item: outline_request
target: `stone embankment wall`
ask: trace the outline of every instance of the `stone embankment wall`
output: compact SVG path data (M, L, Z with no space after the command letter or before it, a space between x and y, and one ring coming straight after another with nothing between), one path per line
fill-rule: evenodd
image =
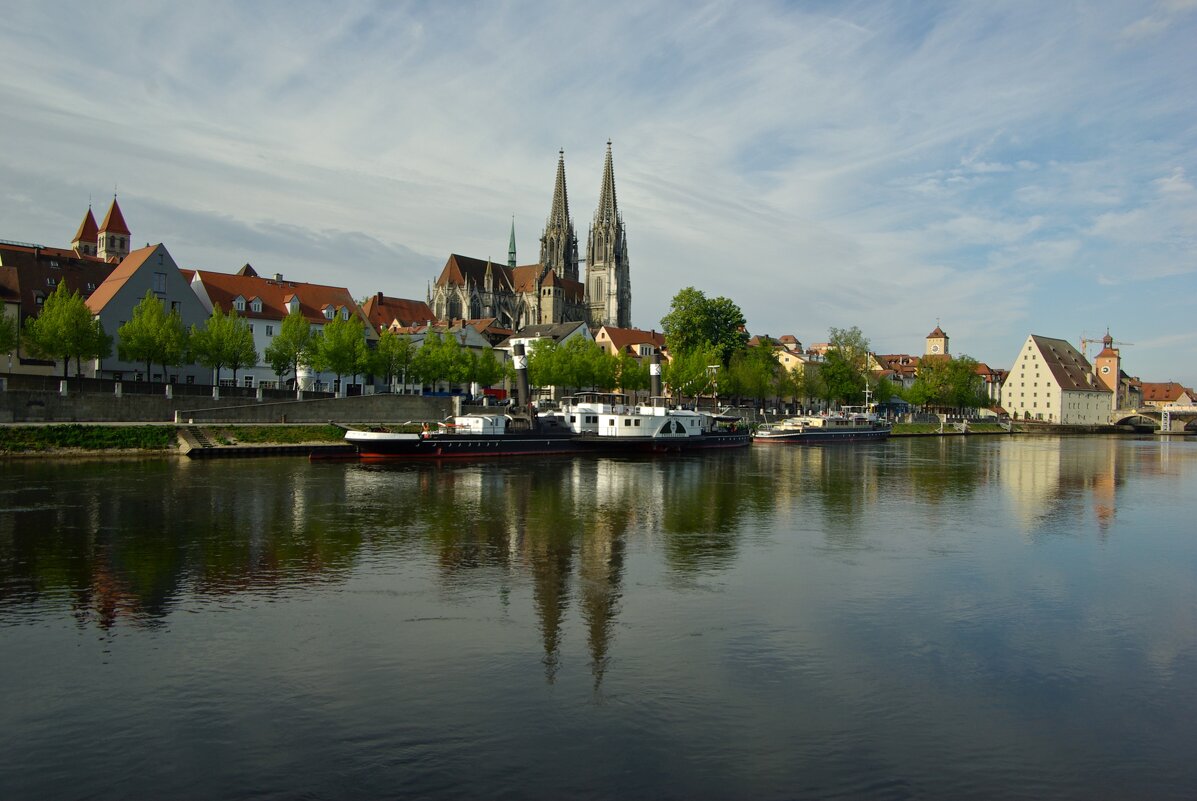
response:
M337 422L380 423L442 419L453 412L452 398L390 394L294 401L257 401L250 399L215 399L190 396L170 399L164 396L95 394L83 393L63 397L54 392L12 390L0 393L0 423L128 422L183 423L313 423Z

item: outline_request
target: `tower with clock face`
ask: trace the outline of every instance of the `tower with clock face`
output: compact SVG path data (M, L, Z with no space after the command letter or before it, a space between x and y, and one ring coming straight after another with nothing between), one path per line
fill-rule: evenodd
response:
M926 337L926 345L925 356L947 356L949 353L949 336L937 325L935 329Z

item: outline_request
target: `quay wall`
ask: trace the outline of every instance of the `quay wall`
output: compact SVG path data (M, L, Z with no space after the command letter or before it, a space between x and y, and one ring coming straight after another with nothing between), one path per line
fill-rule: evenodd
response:
M328 422L381 423L442 419L453 412L453 400L445 397L388 394L286 401L258 401L242 398L215 399L191 396L168 398L164 396L81 393L63 397L55 392L11 390L0 393L0 423L88 423L92 422L133 423L213 422L254 424L269 423L324 423Z

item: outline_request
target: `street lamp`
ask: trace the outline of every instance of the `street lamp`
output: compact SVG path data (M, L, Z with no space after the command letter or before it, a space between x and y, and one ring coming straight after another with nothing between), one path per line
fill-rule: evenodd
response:
M708 386L712 388L715 407L715 411L718 412L717 375L721 365L716 364L706 366L706 371L709 377L708 382Z

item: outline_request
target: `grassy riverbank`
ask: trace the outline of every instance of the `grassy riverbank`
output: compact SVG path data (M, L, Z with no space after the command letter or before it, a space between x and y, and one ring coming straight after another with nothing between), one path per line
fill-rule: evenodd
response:
M174 426L160 425L108 426L73 424L39 426L0 426L0 453L33 453L82 450L87 451L141 451L164 452L176 447L176 430Z
M27 455L85 452L104 454L131 453L166 454L178 450L178 427L171 425L120 425L63 424L35 426L0 426L0 454ZM286 425L252 426L207 425L201 427L217 445L264 445L337 444L343 442L344 430L332 425Z

